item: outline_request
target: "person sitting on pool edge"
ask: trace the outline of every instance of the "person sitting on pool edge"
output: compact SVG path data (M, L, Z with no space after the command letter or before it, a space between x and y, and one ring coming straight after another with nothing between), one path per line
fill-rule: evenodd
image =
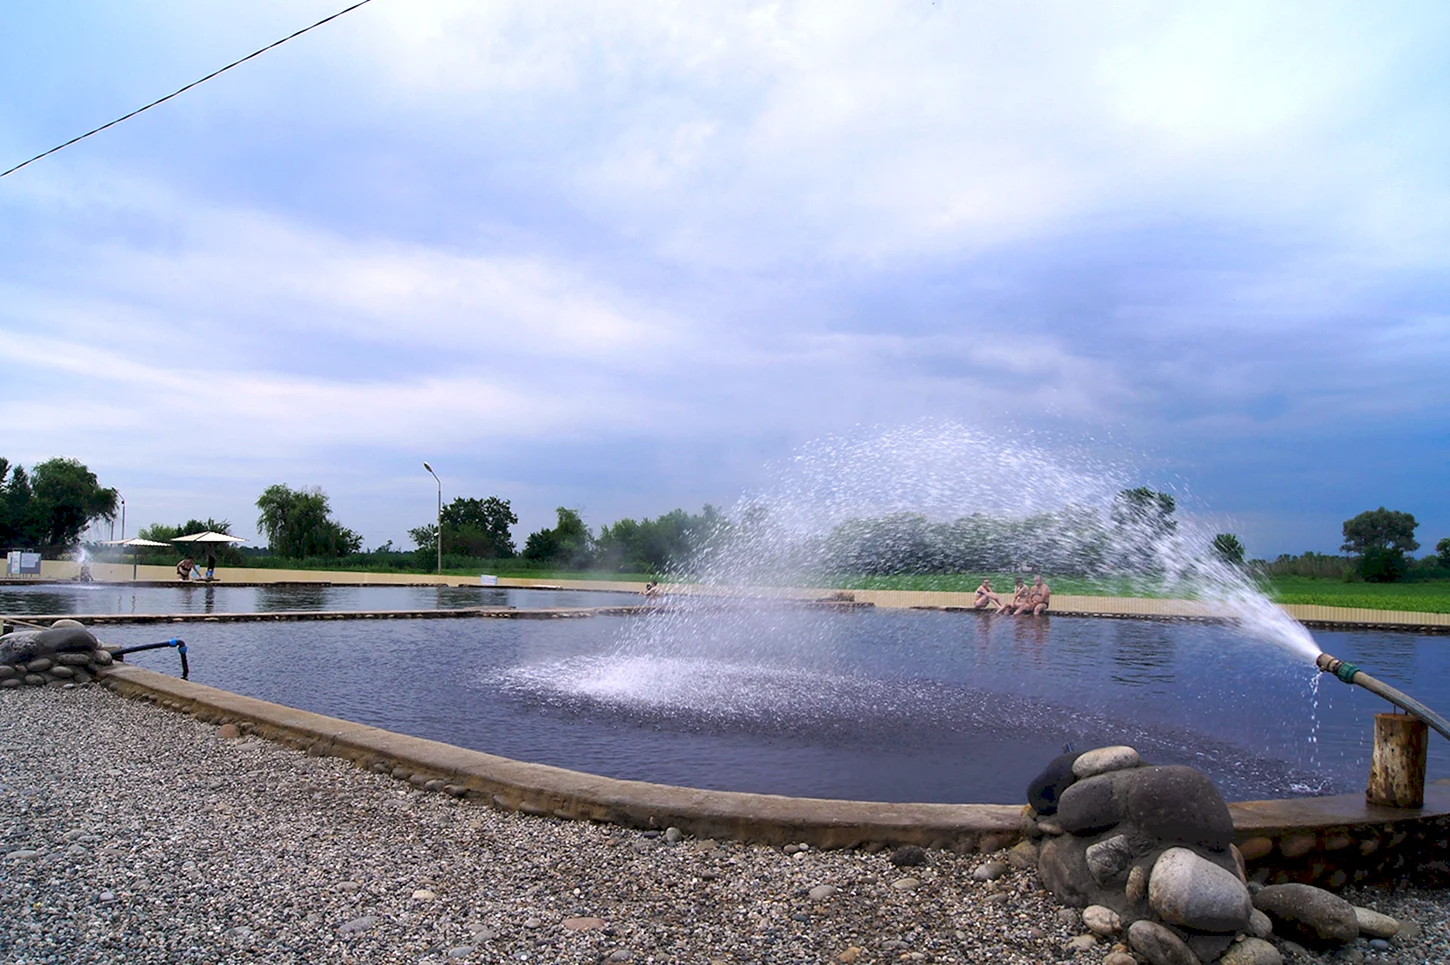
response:
M1020 613L1029 612L1035 615L1047 612L1051 594L1050 588L1043 580L1040 574L1034 576L1033 586L1028 593L1026 605L1016 612Z
M1014 589L1012 597L1004 604L1000 604L998 612L1008 614L1020 612L1021 608L1025 606L1027 600L1028 590L1022 578L1018 577L1014 582Z
M993 592L989 578L984 577L981 583L975 592L973 608L978 610L986 608L990 604L995 604L999 610L1002 606L1002 602L1000 596Z
M191 556L187 556L177 564L176 569L179 579L183 581L189 581L193 573L196 569L194 560Z

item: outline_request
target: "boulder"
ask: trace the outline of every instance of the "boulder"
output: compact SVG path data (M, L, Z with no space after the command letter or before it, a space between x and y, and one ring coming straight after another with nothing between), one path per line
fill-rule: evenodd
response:
M80 652L95 649L98 645L97 639L80 625L70 626L56 626L45 630L18 631L0 636L0 663L21 663L59 653Z
M1085 851L1085 860L1087 868L1094 880L1101 884L1106 884L1127 869L1137 856L1128 836L1124 834L1118 834L1088 846Z
M1151 920L1143 919L1132 923L1127 934L1130 947L1152 965L1200 965L1199 959L1184 941L1168 928Z
M1093 903L1104 904L1112 900L1111 895L1105 895L1102 888L1097 888L1085 861L1085 851L1069 837L1047 839L1042 843L1038 858L1038 875L1044 886L1066 905L1081 908Z
M1359 937L1359 925L1354 906L1344 899L1327 891L1307 884L1290 883L1264 887L1252 898L1253 906L1267 915L1272 922L1276 934L1316 948L1323 948L1352 942Z
M1105 774L1075 781L1062 792L1057 807L1056 822L1065 832L1077 834L1088 834L1107 829L1119 823L1125 815L1116 795L1112 775Z
M1122 772L1115 777L1127 816L1140 832L1168 844L1197 846L1225 852L1231 843L1233 832L1232 819L1226 804L1210 780L1198 770L1184 766L1148 766Z
M1030 784L1027 793L1027 802L1037 814L1045 816L1055 814L1061 795L1075 780L1072 768L1079 755L1074 752L1066 752L1053 759Z
M1163 852L1154 865L1149 879L1148 896L1150 908L1165 922L1202 932L1235 932L1247 928L1253 907L1247 888L1235 875L1186 848L1176 847Z

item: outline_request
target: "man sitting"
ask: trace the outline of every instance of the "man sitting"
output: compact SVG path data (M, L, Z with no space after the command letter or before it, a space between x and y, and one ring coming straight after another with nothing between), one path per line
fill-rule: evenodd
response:
M1030 612L1035 615L1044 613L1048 610L1051 593L1050 588L1043 580L1040 574L1034 576L1034 583L1028 594L1028 600L1025 608L1017 612Z

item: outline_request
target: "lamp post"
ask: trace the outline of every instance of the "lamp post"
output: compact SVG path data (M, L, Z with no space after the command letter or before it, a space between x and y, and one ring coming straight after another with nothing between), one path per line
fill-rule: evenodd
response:
M121 538L123 542L126 538L125 509L126 505L124 497L118 495L121 505Z
M425 461L423 464L426 471L435 478L438 485L438 509L436 538L437 548L437 572L441 577L442 545L441 512L442 507L441 498L441 481L430 465Z

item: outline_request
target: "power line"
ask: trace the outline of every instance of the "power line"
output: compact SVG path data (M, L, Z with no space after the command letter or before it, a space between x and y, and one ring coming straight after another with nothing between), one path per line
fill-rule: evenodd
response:
M350 6L255 51L231 63L156 100L96 128L73 138L0 173L2 178L30 164L159 105L219 75L280 45L344 15L372 1L360 0Z

